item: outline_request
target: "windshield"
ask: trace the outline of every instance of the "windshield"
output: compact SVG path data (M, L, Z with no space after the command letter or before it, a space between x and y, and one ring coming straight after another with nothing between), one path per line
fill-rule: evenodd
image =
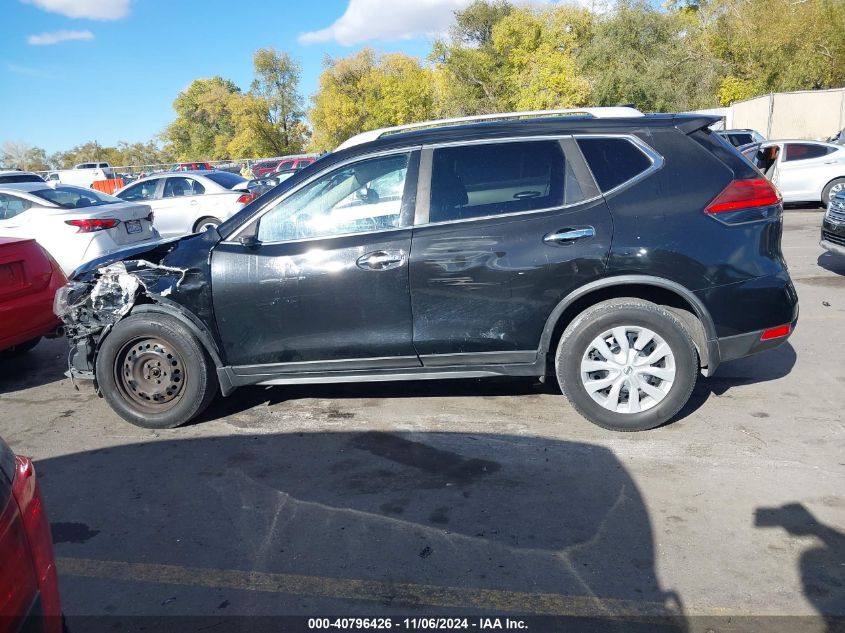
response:
M69 209L73 209L117 203L123 201L118 198L93 190L80 187L68 186L58 186L54 188L47 188L31 192L31 194L58 205L58 206Z

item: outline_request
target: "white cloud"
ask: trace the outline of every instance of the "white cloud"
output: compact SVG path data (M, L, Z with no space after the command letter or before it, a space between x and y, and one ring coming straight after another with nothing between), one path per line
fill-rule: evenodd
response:
M351 46L369 41L402 40L430 36L444 35L453 21L455 11L466 7L473 0L350 0L345 13L327 28L300 34L298 40L302 45L334 41L344 46ZM551 3L575 4L597 11L609 0L516 0L516 4L541 5Z
M70 18L83 18L106 21L122 19L129 14L131 0L21 0L21 2L33 5L48 12L57 13Z
M467 5L471 0L349 0L349 5L343 15L327 28L301 34L298 39L301 44L309 44L333 41L345 46L350 46L373 40L399 40L441 34L447 30L452 21L454 11Z
M41 46L42 45L52 45L67 41L83 41L95 39L93 33L88 30L60 30L52 32L46 32L39 35L31 35L27 37L27 43L31 45Z

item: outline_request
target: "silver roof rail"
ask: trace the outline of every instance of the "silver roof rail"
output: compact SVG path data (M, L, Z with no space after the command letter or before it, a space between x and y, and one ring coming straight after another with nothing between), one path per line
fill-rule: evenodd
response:
M527 117L538 117L558 115L584 115L596 118L623 118L644 116L642 112L632 107L626 106L618 106L614 107L593 107L527 111L477 115L442 119L381 128L361 133L351 137L338 146L335 151L341 150L375 140L387 134L417 129L443 126L463 123Z

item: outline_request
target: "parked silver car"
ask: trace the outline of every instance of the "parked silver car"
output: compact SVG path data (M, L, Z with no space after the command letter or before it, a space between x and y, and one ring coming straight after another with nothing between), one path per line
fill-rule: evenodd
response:
M178 236L198 232L217 226L233 215L257 196L247 189L247 180L238 175L222 171L196 171L181 173L166 173L141 179L115 192L115 196L127 201L143 202L153 209L155 227L163 237Z
M826 204L839 192L845 190L845 146L816 141L796 140L773 140L739 147L740 151L754 164L779 188L785 202L812 202Z

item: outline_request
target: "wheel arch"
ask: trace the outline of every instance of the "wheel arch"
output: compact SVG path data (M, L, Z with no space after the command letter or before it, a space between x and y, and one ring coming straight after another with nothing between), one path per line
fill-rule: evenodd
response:
M677 283L664 278L641 275L621 275L596 280L577 289L562 299L553 310L547 320L542 333L537 358L546 358L548 366L563 332L576 316L597 303L611 299L630 297L651 301L672 311L681 321L694 343L699 355L701 368L707 368L706 374L710 376L719 364L719 353L715 328L709 313L701 301L689 290Z
M835 182L840 180L845 181L845 174L841 174L832 178L822 187L821 192L821 198L820 202L826 206L829 201L825 195L829 187Z
M215 367L222 396L228 396L235 388L230 379L225 367L224 357L222 352L208 328L192 314L176 303L161 297L157 297L157 303L140 303L135 305L129 314L165 314L177 319L193 334L208 353Z

